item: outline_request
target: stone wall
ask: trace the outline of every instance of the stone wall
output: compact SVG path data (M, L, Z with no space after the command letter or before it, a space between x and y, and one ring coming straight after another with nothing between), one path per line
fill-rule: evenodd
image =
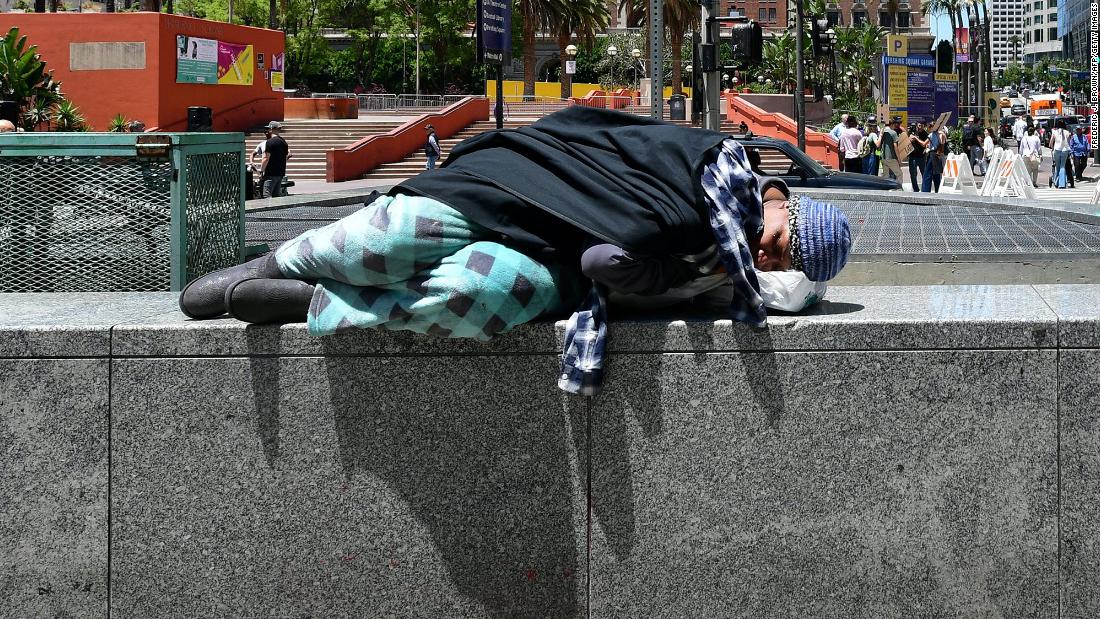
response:
M250 327L228 320L189 322L177 313L172 294L0 295L0 528L0 617L248 617L584 617L725 617L1097 616L1100 604L1094 566L1100 559L1100 395L1100 286L988 286L980 287L836 287L812 313L773 316L765 332L731 324L719 314L613 315L606 392L590 400L563 394L554 387L562 324L532 323L489 344L371 331L314 340L300 326Z

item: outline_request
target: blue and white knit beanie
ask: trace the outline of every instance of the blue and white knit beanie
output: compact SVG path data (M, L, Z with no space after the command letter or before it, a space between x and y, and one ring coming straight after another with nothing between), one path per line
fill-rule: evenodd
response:
M851 248L851 237L847 216L833 205L802 196L791 196L788 205L788 213L791 235L792 269L802 271L811 281L822 282L834 278L845 265Z

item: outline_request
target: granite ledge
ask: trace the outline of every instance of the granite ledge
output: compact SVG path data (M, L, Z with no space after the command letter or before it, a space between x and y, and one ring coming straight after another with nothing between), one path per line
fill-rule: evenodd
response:
M1100 300L1100 286L1004 286L840 287L830 289L825 301L801 314L772 313L766 331L731 322L721 308L680 307L648 312L612 308L609 344L611 352L690 352L971 349L1052 348L1059 346L1059 314L1053 298L1078 299L1076 314L1065 313L1075 324L1062 330L1081 341L1082 333L1100 334L1100 317L1087 315L1088 303ZM96 293L69 295L0 295L0 357L70 356L164 357L181 356L215 357L261 355L460 355L559 354L565 323L545 321L528 324L490 342L438 339L409 333L366 330L323 338L311 338L303 325L265 326L246 325L227 318L203 321L189 320L177 311L175 293Z

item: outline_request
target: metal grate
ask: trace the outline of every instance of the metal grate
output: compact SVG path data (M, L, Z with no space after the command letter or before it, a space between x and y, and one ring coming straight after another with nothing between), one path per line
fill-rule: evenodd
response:
M957 257L974 258L1009 255L1024 255L1058 257L1090 255L1100 258L1100 226L1079 223L1050 216L964 206L935 206L882 202L831 200L848 215L853 235L852 255L857 256L887 256L931 260L949 259Z
M168 161L139 160L135 157L65 156L0 157L0 292L89 291L102 290L133 291L168 290L170 269L170 184L172 164Z
M242 154L235 152L189 155L185 156L187 172L186 200L187 238L187 277L188 281L210 272L237 264L239 259L240 231L240 190L239 179L242 163Z
M243 136L239 134L73 134L29 133L25 134L0 134L0 292L160 291L178 289L195 277L239 262L243 246Z

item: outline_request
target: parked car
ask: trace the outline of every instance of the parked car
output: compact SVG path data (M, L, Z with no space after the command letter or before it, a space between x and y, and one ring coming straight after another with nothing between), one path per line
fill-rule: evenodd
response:
M745 148L757 174L782 178L791 187L872 189L877 190L898 190L902 188L900 182L876 176L830 170L811 158L792 144L786 141L765 137L738 138Z

